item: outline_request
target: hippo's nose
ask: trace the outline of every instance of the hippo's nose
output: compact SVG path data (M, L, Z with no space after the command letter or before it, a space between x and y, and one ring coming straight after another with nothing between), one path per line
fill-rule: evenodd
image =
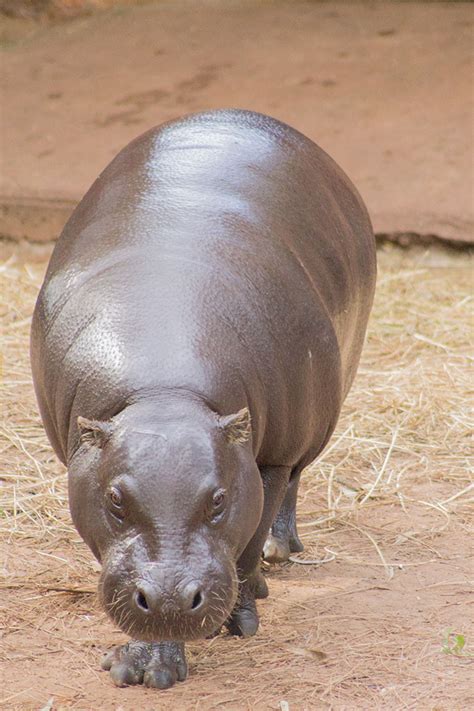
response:
M155 591L150 586L143 584L138 585L133 597L134 603L139 610L146 613L150 613L157 607L158 597Z
M181 599L181 607L184 612L191 613L201 610L204 604L204 595L198 584L191 582L183 590L180 597Z
M133 596L134 602L137 608L143 613L151 614L155 612L166 611L190 614L201 612L204 605L205 595L197 582L190 582L182 588L173 590L169 595L159 586L143 581L138 584Z

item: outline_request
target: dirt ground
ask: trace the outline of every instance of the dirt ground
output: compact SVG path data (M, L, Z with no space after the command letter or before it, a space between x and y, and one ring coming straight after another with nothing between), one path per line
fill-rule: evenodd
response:
M134 6L121 6L63 23L42 24L8 17L1 18L0 44L3 71L2 108L3 167L0 178L0 207L3 212L2 235L38 240L55 238L68 213L106 164L132 138L156 124L188 112L233 105L265 112L290 123L320 144L349 173L367 203L377 232L429 234L459 240L472 240L472 136L473 98L471 81L474 7L471 3L321 2L294 0L163 0ZM66 6L82 5L69 0Z
M102 651L125 639L99 609L94 592L99 572L92 556L71 525L67 508L65 473L52 454L39 421L32 388L28 357L28 335L32 308L46 262L33 262L11 247L0 269L5 356L0 453L1 622L0 681L2 708L13 710L67 709L123 711L241 709L284 711L370 709L447 711L474 708L473 668L474 660L472 446L468 398L472 388L472 327L472 263L466 254L431 249L402 251L387 244L379 253L380 270L376 300L359 373L345 405L336 433L319 463L305 472L299 507L300 532L307 547L300 560L327 560L321 564L288 564L266 570L271 597L259 603L262 624L255 638L244 641L224 635L189 645L190 674L188 680L165 692L134 687L117 690L99 666Z
M265 569L271 597L259 603L262 624L256 637L244 641L224 635L189 646L189 680L165 692L136 688L116 689L99 664L103 650L126 639L101 612L95 594L99 568L69 521L65 472L52 453L39 420L28 361L28 337L32 310L50 249L68 214L99 172L125 143L151 126L186 112L231 105L268 112L310 135L342 165L362 193L379 234L435 235L460 242L472 241L472 33L474 6L469 3L352 3L230 0L164 1L123 6L62 22L0 17L0 47L3 72L0 193L0 237L0 279L3 364L0 415L0 706L10 711L78 709L82 711L255 710L294 711L405 710L448 711L474 708L473 511L472 438L472 261L467 253L430 247L404 250L386 244L378 250L380 268L375 305L359 372L333 438L319 462L304 473L299 506L300 532L307 548L298 561ZM43 243L19 247L16 239Z

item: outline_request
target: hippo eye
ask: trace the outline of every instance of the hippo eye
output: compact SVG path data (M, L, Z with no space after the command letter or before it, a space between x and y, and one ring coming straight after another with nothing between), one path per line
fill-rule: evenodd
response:
M225 499L225 493L226 493L224 489L219 489L214 493L213 498L213 506L214 510L221 509L224 503Z
M110 496L111 501L115 506L120 507L122 503L122 496L120 490L116 487L112 487L109 494Z
M219 489L214 492L212 499L212 508L211 520L214 524L220 519L225 508L226 492L224 489Z
M113 509L115 509L114 513L119 513L115 510L122 508L122 494L119 488L113 485L108 491L108 499L112 505Z

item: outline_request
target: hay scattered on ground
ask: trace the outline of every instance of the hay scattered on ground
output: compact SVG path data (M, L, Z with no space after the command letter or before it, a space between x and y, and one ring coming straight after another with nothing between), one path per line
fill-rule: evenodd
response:
M379 254L380 267L376 298L367 341L355 384L347 399L337 430L323 455L305 474L306 491L302 508L308 517L306 498L316 496L315 518L302 524L308 538L321 526L353 526L360 509L396 505L405 511L415 504L436 513L437 523L426 529L427 536L446 527L453 513L458 514L458 521L467 523L474 501L472 431L473 360L472 298L473 272L468 266L468 259L440 251L418 250L409 258L394 247ZM381 548L371 541L389 576L390 569ZM417 532L417 538L420 542L424 534ZM361 534L370 538L369 530Z
M300 509L304 522L300 524L303 537L311 539L315 529L336 525L362 508L390 501L403 507L411 503L413 485L442 483L448 487L443 495L423 503L439 512L441 526L453 511L458 512L474 502L471 461L473 369L472 342L472 273L462 258L453 256L441 267L423 266L423 254L406 268L399 268L402 253L390 248L379 256L381 267L369 334L355 385L347 399L336 431L324 454L304 475L305 484ZM0 267L3 299L3 398L0 455L2 459L0 533L19 538L39 539L75 536L68 513L65 470L57 461L44 434L33 395L29 361L29 332L32 308L44 273L44 264L21 264L14 256Z
M180 687L177 698L184 704L199 690L202 708L211 708L213 673L219 665L233 669L235 680L248 684L248 707L265 709L270 694L288 698L288 682L282 670L296 656L302 660L298 686L290 685L292 704L310 700L306 708L376 708L383 702L386 708L412 708L413 693L424 708L423 697L433 703L450 698L457 708L469 692L461 672L454 691L444 698L443 667L434 669L426 693L419 690L422 671L434 653L430 636L410 639L409 630L388 611L366 619L353 611L338 623L350 628L351 651L338 645L328 607L326 617L317 620L314 597L316 563L322 561L318 579L334 584L329 572L337 562L356 576L368 567L376 572L378 582L366 590L367 600L402 571L434 569L446 560L446 533L466 547L473 519L474 489L472 470L472 272L467 255L431 250L405 253L388 245L379 254L380 270L375 304L360 369L333 438L317 464L304 472L299 507L300 534L307 548L292 564L278 569L270 588L277 596L263 605L265 632L278 622L278 636L268 634L247 642L228 640L224 645L220 638L204 647L192 647L194 685ZM69 520L65 470L55 459L41 426L33 395L28 354L30 316L46 264L28 264L13 256L0 267L4 351L0 435L0 543L7 544L2 589L25 594L21 611L4 605L5 621L17 631L37 626L38 603L61 626L62 615L82 614L91 607L91 599L64 595L66 591L93 591L98 569ZM315 679L313 663L328 656L328 638L340 657L332 673ZM226 708L239 708L235 685L219 702ZM381 681L368 683L365 666ZM106 624L96 610L91 625ZM444 578L425 584L439 590ZM241 652L246 646L253 662ZM297 575L298 590L290 588ZM399 639L404 639L402 658ZM4 661L13 663L9 652ZM458 584L467 582L460 574ZM94 669L94 657L87 658Z

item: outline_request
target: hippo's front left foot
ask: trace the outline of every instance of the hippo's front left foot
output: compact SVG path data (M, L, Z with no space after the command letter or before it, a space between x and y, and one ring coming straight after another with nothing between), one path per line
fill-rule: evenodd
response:
M258 567L254 573L248 576L247 580L239 585L239 598L231 614L225 623L208 636L209 639L219 635L223 627L226 627L229 633L236 636L249 637L255 634L259 625L259 620L255 602L255 599L262 599L268 597L269 592L267 584L263 575Z
M120 687L137 684L163 689L169 688L177 681L184 681L187 676L187 665L185 655L184 643L176 642L170 642L150 643L138 641L132 641L124 645L115 647L105 655L101 665L103 669L109 671L114 684Z
M230 616L225 624L230 634L246 638L255 635L258 629L259 623L259 619L255 601L255 591L250 579L240 584L239 589L239 598Z
M255 570L253 574L249 575L248 579L248 583L250 587L254 594L254 599L264 599L268 597L269 593L268 586L264 576L260 569L260 564Z

